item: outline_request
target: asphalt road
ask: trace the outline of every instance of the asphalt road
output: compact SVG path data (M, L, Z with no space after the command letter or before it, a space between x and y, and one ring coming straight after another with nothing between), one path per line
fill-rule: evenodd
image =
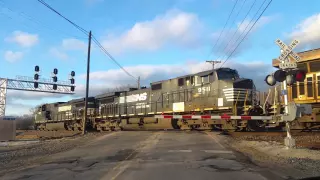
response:
M11 179L21 179L44 180L49 179L68 180L73 179L82 180L132 180L174 180L181 179L185 180L206 179L211 180L216 179L223 180L228 179L235 180L239 179L252 180L281 179L273 173L252 164L241 155L226 148L219 141L217 137L218 133L210 132L171 132L167 131L157 132L146 132L123 131L109 134L96 139L82 147L48 157L46 161L32 167L27 167L23 169L7 174L0 179L4 180Z

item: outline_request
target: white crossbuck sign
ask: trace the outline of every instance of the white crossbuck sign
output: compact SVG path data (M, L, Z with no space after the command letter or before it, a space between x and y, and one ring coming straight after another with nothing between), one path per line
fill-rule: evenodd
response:
M299 41L297 40L295 40L288 46L283 42L279 39L278 38L275 42L283 51L279 57L278 59L283 62L289 54L296 62L300 61L300 57L294 52L292 51L299 43Z

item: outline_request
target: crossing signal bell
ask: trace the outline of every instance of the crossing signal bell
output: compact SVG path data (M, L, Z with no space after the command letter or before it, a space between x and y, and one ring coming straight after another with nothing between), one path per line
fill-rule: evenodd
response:
M277 82L282 82L285 80L286 80L288 85L291 85L298 81L298 82L302 82L304 81L306 76L306 72L302 70L293 70L288 72L281 70L277 70L274 74L271 75L267 75L265 79L266 83L270 86L274 86L276 83Z

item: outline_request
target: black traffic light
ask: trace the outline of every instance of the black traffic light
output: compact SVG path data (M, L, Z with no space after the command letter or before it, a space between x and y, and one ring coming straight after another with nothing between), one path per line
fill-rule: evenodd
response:
M51 77L53 78L53 82L57 82L58 81L58 77L57 76L53 76L55 77Z
M39 66L35 66L35 72L39 72L40 70Z
M71 88L72 93L75 89L75 85L74 87L75 82L74 75L75 77L75 72L73 71L71 71L70 77L71 75L70 80L70 82L72 86L71 87Z
M40 77L39 73L40 69L39 66L35 66L34 71L35 69L34 80L34 88L38 88L39 87L39 83L37 82L39 79L39 75Z

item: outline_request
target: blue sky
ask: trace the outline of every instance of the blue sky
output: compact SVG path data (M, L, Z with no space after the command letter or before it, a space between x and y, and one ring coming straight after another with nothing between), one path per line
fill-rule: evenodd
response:
M131 73L135 76L141 76L142 82L146 86L149 82L203 70L212 67L204 60L220 58L223 62L237 44L236 40L241 34L264 0L256 0L251 12L244 21L244 17L255 0L239 0L225 29L212 54L210 52L220 33L236 0L172 0L155 1L147 0L121 0L117 1L105 0L70 0L66 1L58 0L45 0L48 4L85 29L92 30L93 34L110 53ZM49 77L53 68L59 68L59 79L66 79L68 73L72 70L76 71L77 77L77 95L83 95L84 89L84 75L86 70L87 42L87 37L60 17L35 0L0 0L0 19L1 23L0 34L0 77L6 77L13 78L17 75L33 76L34 65L40 65L43 77ZM263 77L272 70L271 65L271 60L279 55L279 49L274 42L278 37L288 43L294 38L300 39L301 43L296 49L301 50L320 47L320 18L319 11L320 1L314 0L298 1L280 0L274 0L243 43L228 61L227 66L234 67L238 69L242 76L253 77L257 84L263 86ZM108 88L135 83L133 79L124 73L93 44L91 63L91 95L103 92ZM28 109L40 103L67 100L71 97L53 96L51 94L9 91L8 98L7 114L27 113ZM229 41L228 51L222 51ZM230 39L234 33L234 38ZM244 23L240 25L243 19Z

